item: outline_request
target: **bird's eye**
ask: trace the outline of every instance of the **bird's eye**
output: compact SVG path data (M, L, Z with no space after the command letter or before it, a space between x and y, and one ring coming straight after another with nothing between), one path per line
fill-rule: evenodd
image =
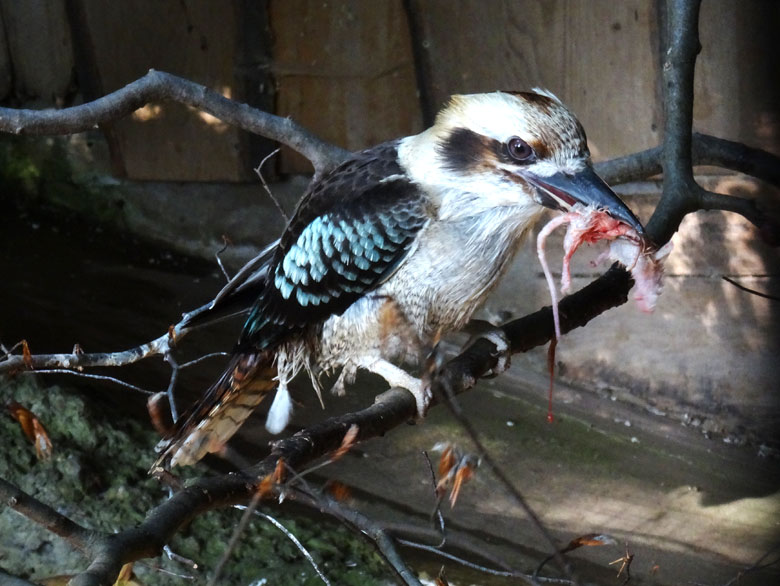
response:
M525 163L530 162L533 160L535 154L533 148L527 143L519 137L512 137L506 142L507 151L510 157L516 161Z

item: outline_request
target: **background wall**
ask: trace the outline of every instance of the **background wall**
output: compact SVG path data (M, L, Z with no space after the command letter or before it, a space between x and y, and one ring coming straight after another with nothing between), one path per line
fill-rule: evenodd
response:
M108 3L97 0L0 0L0 103L36 108L69 105L115 90L155 67L194 80L227 96L292 117L330 141L353 150L419 131L451 94L544 86L558 94L582 118L597 160L656 146L662 124L659 71L665 18L662 0L591 1L543 0L379 0L369 3L358 0L283 0L216 2L142 0L130 3ZM780 85L771 81L777 77L778 53L772 41L780 23L780 7L776 2L711 0L702 4L700 28L704 49L697 63L695 129L779 153L780 149ZM151 105L104 131L110 140L115 174L133 179L197 181L253 181L249 165L263 149L225 124L177 105ZM285 153L280 167L285 171L308 171L306 162Z

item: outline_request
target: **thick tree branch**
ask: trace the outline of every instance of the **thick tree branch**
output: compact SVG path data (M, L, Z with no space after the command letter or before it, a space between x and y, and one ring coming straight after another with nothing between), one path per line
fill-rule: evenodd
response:
M692 136L692 163L696 166L715 166L749 175L780 187L780 157L763 150L749 147L743 144L704 134L694 132ZM596 171L610 184L616 185L644 179L663 173L662 165L663 145L646 150L595 164Z
M261 135L286 145L303 155L314 165L315 173L320 174L335 166L350 153L323 141L290 119L273 115L244 104L237 103L204 86L161 71L150 70L145 76L112 93L91 102L65 109L40 111L0 108L0 131L17 134L38 135L71 134L94 129L99 124L110 122L127 115L150 102L176 101L211 114L223 121L252 133Z
M700 0L667 0L668 27L667 31L669 42L662 68L665 121L662 163L663 169L663 195L646 227L649 237L659 245L668 241L679 226L684 216L698 208L698 187L693 177L692 140L694 70L696 58L701 48L698 35L698 19Z
M766 151L736 142L700 133L694 132L693 137L692 151L694 165L707 165L716 166L744 173L762 180L775 186L780 186L780 157Z

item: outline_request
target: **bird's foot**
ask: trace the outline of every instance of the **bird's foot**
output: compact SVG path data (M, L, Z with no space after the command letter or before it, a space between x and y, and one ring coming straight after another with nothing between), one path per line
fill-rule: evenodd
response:
M346 385L351 384L355 381L358 365L350 361L343 366L343 367L336 381L331 389L331 394L338 396L346 396Z
M496 358L496 364L492 369L483 375L484 378L491 378L497 376L505 371L510 367L511 361L511 344L503 330L485 321L477 320L472 320L469 324L468 328L472 335L468 342L464 346L464 350L468 349L483 338L492 343L496 348L495 354Z
M369 360L363 361L361 366L367 370L382 377L392 387L398 387L406 389L414 396L417 408L417 421L424 419L432 399L432 393L429 384L423 380L412 376L402 369L385 360L376 358Z
M430 385L421 379L413 379L418 382L416 388L407 388L414 395L417 408L417 414L416 421L422 421L425 417L430 406L433 396Z

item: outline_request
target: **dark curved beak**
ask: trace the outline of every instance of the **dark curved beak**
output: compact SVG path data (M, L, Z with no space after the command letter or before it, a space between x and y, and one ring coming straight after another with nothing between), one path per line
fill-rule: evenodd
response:
M529 173L524 173L523 177L537 189L537 202L546 207L557 210L568 211L576 202L603 210L616 219L626 223L635 230L640 237L645 237L645 231L639 220L606 183L589 166L575 174L557 173L548 177L542 177Z

